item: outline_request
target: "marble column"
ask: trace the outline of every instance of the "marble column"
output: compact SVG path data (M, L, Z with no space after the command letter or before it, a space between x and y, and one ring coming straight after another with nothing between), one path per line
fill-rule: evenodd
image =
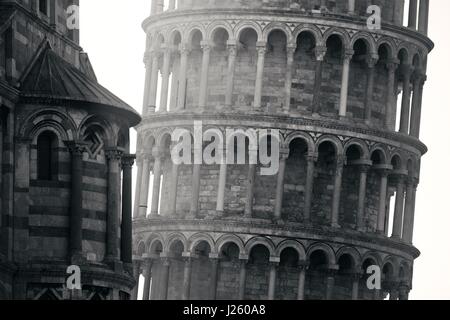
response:
M275 300L276 281L277 277L277 270L279 263L271 262L270 263L269 277L268 294L268 300L270 301Z
M420 0L419 13L419 21L418 28L419 32L425 35L429 34L428 33L429 4L429 0Z
M372 114L372 107L374 86L375 68L376 64L378 60L378 56L377 55L373 55L367 58L367 75L368 73L367 80L365 100L365 119L366 123L370 123L371 122Z
M80 142L69 142L68 147L71 154L71 178L70 223L70 235L69 244L70 258L73 262L82 257L82 202L82 181L83 171L82 167L83 159L83 155L86 145Z
M171 174L170 191L169 196L170 200L169 209L169 214L176 217L177 205L178 191L179 171L180 166L179 165L172 162L172 170Z
M254 106L255 108L259 108L261 107L262 95L264 75L265 56L266 52L266 44L265 42L263 43L257 43L257 65L256 78L255 87L254 102Z
M379 175L380 173L380 193L378 206L378 210L377 229L378 233L383 234L385 231L386 214L387 204L388 181L388 177L389 171L387 170L380 170Z
M408 28L412 28L410 29L416 30L417 26L417 11L418 5L417 1L419 0L410 0L409 3L409 7L408 24Z
M159 110L161 112L167 112L168 109L169 95L170 69L172 50L172 49L168 46L164 48L163 52L163 56L162 79L160 99L160 103Z
M299 276L297 288L297 300L301 301L304 300L305 300L305 289L306 271L307 267L306 263L302 262L301 262L299 266Z
M252 218L253 212L254 198L254 194L256 175L256 165L254 164L250 164L249 166L247 182L246 202L245 207L245 212L244 214L246 218Z
M410 107L411 97L411 85L410 87L412 71L411 66L407 65L402 65L403 83L403 87L402 106L401 113L400 132L405 134L409 134Z
M367 180L367 175L370 167L367 165L361 165L359 169L360 169L360 178L359 187L358 200L357 223L357 230L360 231L364 231L365 227L365 202L366 198Z
M355 0L348 0L348 13L350 14L354 14L355 12Z
M143 157L143 165L141 181L142 181L141 186L141 193L139 199L139 218L141 219L146 218L148 211L149 184L150 184L151 161L151 156L148 154L144 154Z
M350 68L350 63L352 58L354 54L354 50L346 50L345 54L344 52L343 63L342 77L341 84L340 101L339 116L344 117L345 117L347 113L348 95L349 76Z
M205 108L207 103L207 96L208 78L210 59L210 54L211 48L208 42L206 41L202 41L201 46L203 51L202 62L201 77L200 81L199 98L199 107L201 108Z
M403 175L398 175L397 180L396 201L395 206L394 221L392 238L397 239L401 239L403 221L404 205L405 194L404 189L404 179L405 179Z
M426 75L420 74L415 77L414 82L414 88L412 108L411 121L410 135L418 139L420 135L420 129L422 109L423 88L426 80Z
M127 154L122 157L123 182L122 183L122 213L121 236L121 259L123 263L132 265L132 169L136 156Z
M360 284L361 274L358 272L356 270L352 277L352 300L356 301L357 300L359 299L359 282Z
M331 223L332 227L339 228L339 213L341 196L342 186L342 181L343 169L345 160L345 156L339 155L336 160L336 168L334 182L334 187L332 204Z
M120 200L120 163L123 152L116 148L108 148L106 151L106 155L108 162L108 188L107 205L108 211L107 215L106 238L106 259L112 261L119 260L119 230Z
M131 300L135 301L138 300L139 283L141 272L141 265L142 263L140 257L138 258L133 258L133 274L136 284L132 292L132 296Z
M227 166L226 159L222 159L222 163L220 165L219 179L218 188L217 200L217 204L216 211L217 209L218 214L222 215L224 212L225 193L226 189L227 173Z
M153 151L154 162L153 175L153 185L151 205L151 210L150 214L153 218L159 216L159 202L161 185L162 165L164 156L161 150L154 148Z
M156 111L157 90L158 86L159 74L159 58L161 54L161 53L158 49L154 49L152 52L152 59L151 76L149 93L148 102L148 112L152 113Z
M150 293L152 274L153 260L148 258L146 260L145 258L145 263L144 268L145 266L145 272L144 277L145 279L143 293L143 300L150 300Z
M313 194L314 179L315 169L315 164L317 160L317 156L309 155L308 155L306 159L307 163L307 172L305 190L305 198L304 219L306 223L310 223Z
M296 44L289 44L286 49L287 49L286 75L285 82L285 96L286 94L285 103L283 107L283 108L285 112L289 112L291 104L292 79L292 75L294 59L294 55L296 50Z
M198 163L193 165L192 184L192 197L191 206L189 214L189 218L196 219L199 213L199 200L200 196L201 178L201 164Z
M167 300L168 298L169 279L170 271L170 259L167 257L163 258L162 259L161 282L161 287L160 294L161 300Z
M192 257L184 257L184 266L183 287L183 295L182 300L189 300L190 298L191 279L192 273Z
M232 42L228 41L228 63L227 76L226 85L225 100L225 104L227 107L231 107L233 103L234 80L235 72L235 68L237 52L237 46L235 42Z
M276 195L275 212L275 220L281 220L282 218L282 211L284 191L285 178L286 162L289 156L290 149L286 149L284 150L280 150L280 158L278 174L277 179Z
M143 161L140 155L137 159L137 175L135 187L135 197L133 211L133 218L135 219L139 217L139 211L140 199L141 189L143 170Z
M315 50L316 57L315 80L314 84L313 101L313 114L318 114L320 111L320 95L322 83L322 77L323 61L325 57L327 50L327 48L323 46L318 46Z
M178 97L177 102L178 100L177 110L181 110L185 109L186 101L187 78L187 70L188 58L190 51L187 45L185 44L180 44L179 48L180 52L180 65L179 78Z
M218 255L214 256L210 254L210 259L212 268L211 273L210 292L210 296L209 294L210 300L212 300L213 301L217 299L217 289L218 275L219 265L220 261Z
M399 65L397 61L392 60L387 63L386 67L388 70L387 96L386 99L385 122L386 127L394 132L396 123L395 124L397 106L396 99L397 94L396 81L396 72Z
M403 241L409 244L413 244L413 234L415 209L415 205L417 186L418 182L417 179L409 178L407 181L407 187L405 205L405 210L403 226L403 238L402 236Z
M238 300L244 300L245 298L245 292L246 276L246 272L248 260L245 260L241 259L240 262L240 266L239 285L239 291Z
M335 278L336 270L332 269L334 270L328 270L328 274L326 280L326 300L332 300L333 298L335 282Z

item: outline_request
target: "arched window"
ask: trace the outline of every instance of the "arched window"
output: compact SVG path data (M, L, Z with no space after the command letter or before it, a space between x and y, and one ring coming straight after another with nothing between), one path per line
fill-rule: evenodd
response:
M37 144L37 174L38 180L47 181L57 180L57 163L58 165L57 156L57 138L55 134L51 132L44 132L38 137Z

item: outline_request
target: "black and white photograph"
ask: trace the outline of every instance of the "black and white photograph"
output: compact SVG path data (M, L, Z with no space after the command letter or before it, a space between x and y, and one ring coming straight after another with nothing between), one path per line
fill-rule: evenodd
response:
M48 307L60 301L133 301L168 312L168 319L277 319L276 302L294 311L311 301L383 301L386 306L394 301L450 300L450 139L450 48L448 32L450 1L439 0L103 0L0 0L0 300L4 302L40 301Z

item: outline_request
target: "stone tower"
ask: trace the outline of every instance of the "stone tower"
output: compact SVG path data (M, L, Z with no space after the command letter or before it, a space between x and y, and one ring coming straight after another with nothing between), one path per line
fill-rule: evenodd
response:
M131 170L134 158L129 152L129 128L139 123L140 117L133 109L99 84L87 56L79 45L79 30L72 28L77 21L65 22L77 12L78 0L1 0L0 5L0 202L0 299L129 299L134 283L132 264L132 235ZM67 290L67 268L73 264L81 268L81 290Z
M406 300L412 287L413 263L420 253L412 244L416 190L419 182L420 160L428 149L419 139L423 86L426 79L427 56L434 46L427 36L429 0L377 0L183 0L165 2L154 0L150 17L142 23L147 36L144 120L139 127L138 150L138 176L134 214L134 247L135 273L145 276L144 299L379 299ZM275 175L260 175L263 162L239 164L222 161L215 163L175 164L170 157L178 141L170 138L175 129L188 129L195 137L194 122L201 123L204 130L217 129L225 136L226 129L240 129L249 155L254 151L245 132L251 129L276 129L279 146L279 169ZM371 266L380 269L381 289L370 290L367 283ZM204 150L207 144L194 143L193 153ZM260 145L273 139L267 135L260 137ZM410 18L404 23L405 10Z

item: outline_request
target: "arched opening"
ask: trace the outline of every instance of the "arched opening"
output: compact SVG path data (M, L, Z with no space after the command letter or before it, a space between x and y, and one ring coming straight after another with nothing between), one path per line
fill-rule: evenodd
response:
M224 244L219 254L218 280L217 287L217 300L229 300L236 299L239 294L239 285L240 263L239 257L240 251L238 246L232 242Z
M250 254L249 261L247 265L247 274L245 286L245 300L254 300L259 301L268 299L269 273L269 261L270 253L267 247L263 245L259 244L252 248Z
M337 116L340 102L340 92L342 76L342 59L344 48L343 41L339 35L334 34L327 38L326 44L327 52L323 61L322 78L321 88L320 103L320 113L330 117Z
M315 55L316 41L314 35L308 31L304 31L299 34L296 40L297 46L294 57L292 76L291 99L291 106L290 111L301 113L308 113L312 112L312 107L314 91L314 83L308 79L314 79L315 75L316 58Z
M285 107L286 101L285 87L286 85L287 59L286 51L287 45L287 37L284 31L276 29L270 32L268 36L267 48L264 69L262 105L268 111L274 113L281 110Z
M37 176L38 180L43 181L58 181L58 148L59 144L57 135L51 131L47 131L40 134L37 140Z
M299 256L298 251L293 248L285 248L281 253L280 258L280 262L277 274L276 289L275 294L275 298L279 300L296 300L298 295L298 290L299 270L298 266L299 260Z
M392 54L391 49L385 42L378 47L378 54L379 58L374 68L374 82L372 99L371 108L372 106L371 119L372 123L377 124L381 127L385 126L386 122L391 119L386 119L387 115L390 110L393 97L389 95L389 91L386 87L389 83L389 74L388 65L391 61ZM396 112L392 112L393 117Z
M156 257L159 257L163 250L163 244L158 240L152 243L147 252L154 258L149 266L148 262L144 262L141 267L143 271L139 278L138 300L142 300L146 297L145 288L145 282L149 281L149 287L148 297L152 300L158 300L162 298L158 295L159 289L162 285L161 278L161 270L162 266L161 261Z
M211 282L210 284L212 265L209 255L211 251L211 248L208 242L204 241L200 241L195 247L192 253L194 258L192 264L192 274L190 294L190 300L208 300L210 297L210 290Z
M307 164L308 146L305 140L300 138L297 138L292 141L289 146L289 156L286 162L286 167L285 182L283 200L283 206L282 215L284 220L289 221L299 222L303 221L304 213L306 189Z
M309 268L306 273L306 293L305 291L306 300L324 300L326 297L326 285L327 273L329 264L329 260L326 252L322 250L318 249L311 253L309 257Z
M236 62L234 89L234 105L247 111L254 101L256 70L256 60L257 54L256 49L256 45L258 38L257 32L251 28L246 28L240 32Z
M335 145L329 141L325 141L318 146L318 159L316 164L314 181L313 192L312 212L311 217L312 222L321 225L328 225L331 221L331 210L332 204L335 175L337 164L337 153Z
M386 263L382 271L382 284L383 296L388 297L390 295L394 285L394 269L391 263Z

